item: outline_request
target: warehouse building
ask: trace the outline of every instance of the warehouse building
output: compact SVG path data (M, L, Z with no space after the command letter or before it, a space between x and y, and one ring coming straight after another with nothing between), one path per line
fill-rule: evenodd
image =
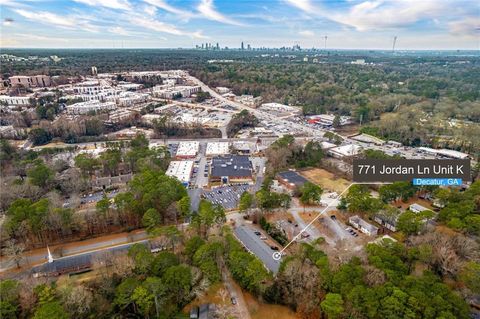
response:
M277 174L277 180L278 180L280 184L284 185L287 189L292 190L296 188L302 187L307 181L308 180L296 172L294 171L285 171Z
M362 147L359 146L354 144L348 144L350 145L346 145L333 148L328 151L328 154L332 156L333 157L340 159L347 158L359 155L362 151Z
M230 153L229 151L230 143L226 142L209 142L211 143L207 143L206 152L206 156L210 156L225 155Z
M253 167L251 162L248 156L240 155L228 155L226 156L217 156L212 159L210 179L210 183L215 184L234 184L253 183Z
M181 142L178 144L178 148L176 153L176 157L179 158L194 158L198 154L199 146L199 142L195 141L191 141L187 142Z
M170 164L165 174L172 177L176 177L184 186L188 186L189 183L191 178L191 175L194 163L193 161L187 161L174 161L170 162Z

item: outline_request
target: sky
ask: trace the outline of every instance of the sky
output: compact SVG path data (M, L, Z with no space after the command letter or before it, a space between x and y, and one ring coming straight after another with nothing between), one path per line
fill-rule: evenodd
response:
M35 48L191 48L198 44L209 42L214 45L218 42L221 47L239 48L241 41L254 47L278 47L298 45L305 48L323 48L326 40L328 49L392 49L393 37L397 37L396 48L400 50L480 49L480 1L474 0L239 0L74 0L67 1L54 0L0 0L1 33L0 47Z

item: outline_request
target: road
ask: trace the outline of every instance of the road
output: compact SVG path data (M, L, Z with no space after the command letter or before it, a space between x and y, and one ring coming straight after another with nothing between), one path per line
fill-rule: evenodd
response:
M144 240L148 238L147 233L143 230L139 230L128 233L124 233L104 236L77 242L70 243L63 245L56 245L49 247L55 258L62 257L55 254L56 251L61 250L62 252L62 256L69 256L83 253L99 249L105 249L128 243L132 243ZM25 253L25 257L21 266L28 267L45 262L47 258L47 249L46 248L36 249ZM15 267L14 262L5 257L0 259L0 273Z
M237 108L241 110L247 110L253 114L258 118L264 120L270 121L274 121L275 123L284 125L286 127L290 127L308 134L315 137L323 137L325 131L321 129L307 126L282 119L267 112L256 109L251 108L244 105L240 103L229 100L216 92L204 83L198 79L192 76L188 76L188 79L197 85L201 87L204 92L209 92L211 96L227 104Z
M274 252L260 237L254 234L254 229L245 225L241 225L234 228L234 232L236 236L246 248L262 261L268 270L275 274L277 273L280 265L280 261L274 260L272 256Z

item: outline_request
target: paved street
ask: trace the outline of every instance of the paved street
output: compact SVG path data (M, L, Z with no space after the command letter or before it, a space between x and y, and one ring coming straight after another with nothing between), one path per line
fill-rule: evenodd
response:
M264 241L260 239L260 236L255 235L253 228L245 225L240 225L242 226L235 227L234 232L237 237L249 251L256 255L272 273L276 274L278 272L280 261L274 260L272 256L274 252Z

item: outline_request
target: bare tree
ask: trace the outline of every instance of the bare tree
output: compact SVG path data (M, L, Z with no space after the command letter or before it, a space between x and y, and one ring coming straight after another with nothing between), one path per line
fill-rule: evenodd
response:
M6 242L6 247L5 247L3 252L9 259L15 263L17 268L20 268L20 264L24 257L23 254L25 247L23 244L19 243L14 239L11 239Z

